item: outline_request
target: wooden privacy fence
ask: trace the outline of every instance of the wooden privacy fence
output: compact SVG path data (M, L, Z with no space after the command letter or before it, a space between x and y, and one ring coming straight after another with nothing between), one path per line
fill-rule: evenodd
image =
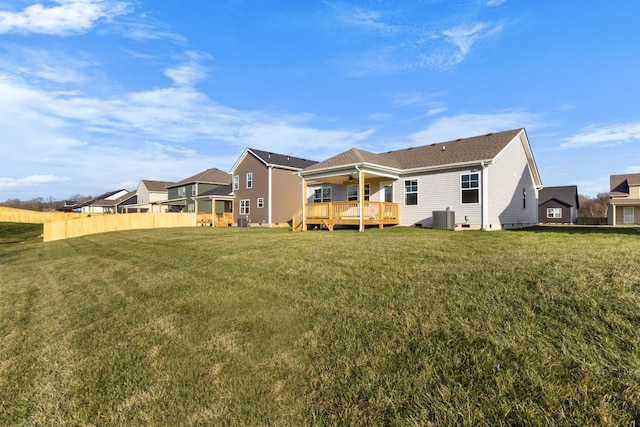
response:
M0 207L0 222L29 223L43 224L52 221L57 221L80 218L88 216L92 214L86 213L51 212L41 212L4 207Z
M196 226L196 213L137 213L135 214L103 215L59 221L55 221L44 223L44 242L106 232L136 229L166 228L181 227L192 227Z
M136 229L187 227L196 226L196 213L159 213L111 214L79 213L47 212L40 212L0 207L0 222L31 223L39 223L44 224L43 241L48 242L63 239L113 231Z

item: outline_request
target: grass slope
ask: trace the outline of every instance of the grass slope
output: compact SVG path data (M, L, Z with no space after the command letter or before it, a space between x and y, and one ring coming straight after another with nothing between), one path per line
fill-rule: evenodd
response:
M398 227L382 230L292 233L286 230L198 228L120 232L42 244L0 245L0 425L605 425L627 425L640 415L640 235L633 229L542 227L525 231L451 232Z

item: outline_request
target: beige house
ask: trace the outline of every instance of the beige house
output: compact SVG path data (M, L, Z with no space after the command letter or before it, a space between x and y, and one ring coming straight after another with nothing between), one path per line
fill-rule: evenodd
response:
M302 180L295 173L316 163L311 160L249 148L247 148L235 163L230 172L232 176L232 191L235 199L234 216L234 221L240 225L283 226L288 226L291 220L293 212L300 208L300 195Z
M608 212L608 222L610 225L625 224L640 224L640 173L634 174L610 175L610 202Z
M136 195L136 203L131 205L124 206L124 212L128 213L145 212L151 212L158 213L167 211L167 206L161 203L168 199L168 191L167 187L173 184L172 182L148 180L141 180L135 193Z

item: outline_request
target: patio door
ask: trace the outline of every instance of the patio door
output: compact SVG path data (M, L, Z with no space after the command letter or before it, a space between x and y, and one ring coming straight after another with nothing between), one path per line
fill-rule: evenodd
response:
M380 184L381 188L381 201L384 202L392 203L393 201L393 182L383 182Z
M634 207L624 207L623 216L623 223L626 224L632 224L635 222L634 219Z

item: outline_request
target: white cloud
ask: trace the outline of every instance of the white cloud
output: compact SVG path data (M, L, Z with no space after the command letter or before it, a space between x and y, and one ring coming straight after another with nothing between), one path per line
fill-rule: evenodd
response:
M488 0L487 2L487 6L499 6L506 2L508 0Z
M524 127L529 130L534 129L540 126L542 117L537 114L517 110L515 111L507 111L495 113L475 114L466 114L450 117L445 117L437 119L427 128L411 135L410 138L414 145L423 145L436 142L440 142L455 139L520 128Z
M489 24L480 22L475 24L459 26L442 31L441 34L447 41L455 46L457 50L453 54L443 51L439 54L432 56L432 64L437 67L446 69L463 61L470 52L473 45L482 39L500 33L503 29L503 24Z
M52 175L32 175L22 178L0 177L0 190L14 189L15 188L31 187L39 185L52 183L68 181L70 179L67 177L60 177Z
M48 7L40 3L29 6L20 12L0 11L0 34L7 33L35 33L53 35L65 35L85 32L92 28L99 19L111 19L116 16L126 14L131 11L131 3L95 0L59 0L53 2L53 6Z
M628 123L602 127L589 127L579 134L566 138L564 143L559 146L562 148L580 148L594 146L612 146L637 140L640 140L640 123Z

